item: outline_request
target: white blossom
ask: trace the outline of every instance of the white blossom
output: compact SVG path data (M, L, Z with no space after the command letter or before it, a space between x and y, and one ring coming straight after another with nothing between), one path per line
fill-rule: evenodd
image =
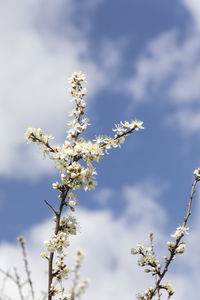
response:
M200 179L200 168L196 169L193 173L195 177L195 178L198 182Z
M187 227L181 226L179 228L178 226L174 234L170 234L172 235L170 236L176 239L177 239L182 235L184 235L184 233L188 234L189 227L185 228Z

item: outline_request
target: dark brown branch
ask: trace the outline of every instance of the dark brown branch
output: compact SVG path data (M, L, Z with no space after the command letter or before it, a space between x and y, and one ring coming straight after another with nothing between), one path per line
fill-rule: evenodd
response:
M58 213L53 207L47 200L44 200L44 201L51 209L55 214L57 216Z
M54 232L55 235L57 235L60 229L60 221L63 208L65 205L65 200L69 190L69 188L68 188L63 192L62 193L62 198L60 204L58 212L57 210L56 219L56 224ZM48 277L49 275L48 284L48 300L50 300L52 299L51 286L53 279L54 275L52 270L53 264L54 252L51 252L49 258L49 262Z
M50 146L48 142L46 143L45 143L33 133L30 134L31 136L34 140L33 141L35 140L35 143L37 141L41 143L46 146L46 147L50 149L50 153L51 152L55 153L56 151Z

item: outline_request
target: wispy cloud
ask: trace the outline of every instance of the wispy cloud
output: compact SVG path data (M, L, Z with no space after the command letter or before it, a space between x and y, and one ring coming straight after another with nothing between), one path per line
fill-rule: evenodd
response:
M0 56L1 72L1 78L0 97L1 101L0 120L1 125L0 136L2 142L0 152L0 174L16 177L21 176L36 177L40 174L51 170L40 159L36 169L32 163L33 152L31 148L24 146L23 136L26 126L31 125L37 127L41 127L45 130L57 136L58 141L65 135L64 131L66 126L65 122L70 108L66 79L76 70L80 70L87 73L88 81L88 90L90 96L98 92L99 88L109 84L109 80L105 75L105 70L98 65L87 55L89 47L89 42L87 38L87 33L84 28L77 28L75 20L73 17L75 13L75 2L70 0L57 2L53 1L21 1L19 4L12 0L8 0L6 3L0 2L0 9L2 13L2 17L0 21L0 36L1 52ZM92 10L102 1L85 2L85 9ZM111 62L113 68L113 63L117 63L116 60Z
M127 84L127 88L132 95L134 101L153 101L152 99L156 94L162 100L167 101L173 113L173 119L177 116L176 123L183 132L184 132L186 128L188 133L194 133L193 121L189 124L185 122L185 128L182 120L185 113L191 116L192 109L198 105L200 92L200 58L199 54L200 48L198 20L197 16L199 16L200 12L199 1L186 1L181 2L191 13L191 20L188 20L188 26L185 32L181 32L177 29L160 33L160 35L149 42L137 61L134 65L134 74ZM196 112L194 117L196 120ZM166 117L171 118L171 115Z
M193 18L194 26L198 29L200 29L200 2L197 0L181 0L181 1L186 7L190 12Z
M93 197L94 197L94 198L99 204L103 205L107 204L110 199L114 194L113 190L109 188L103 188L101 189L100 189L95 193Z
M136 100L148 100L148 94L154 92L168 97L169 101L177 105L181 105L198 99L200 88L199 76L200 64L200 59L199 55L200 43L196 32L190 32L183 42L179 42L179 34L176 30L162 34L148 44L147 48L136 65L136 73L130 81L128 87Z
M134 214L134 217L142 220L146 220L147 223L152 224L158 223L164 226L167 219L167 216L162 208L156 202L157 198L158 200L165 188L163 184L161 184L159 190L157 187L157 183L150 180L146 180L148 181L143 180L143 182L133 186L128 186L124 187L123 192L123 197L126 201L127 205L125 210L126 218L131 220ZM152 230L149 228L149 232Z
M189 135L192 133L199 133L200 129L200 109L196 109L184 108L182 109L180 109L168 116L165 120L166 124L171 127L175 127L179 126L179 129L180 127L182 133L184 133L184 136Z

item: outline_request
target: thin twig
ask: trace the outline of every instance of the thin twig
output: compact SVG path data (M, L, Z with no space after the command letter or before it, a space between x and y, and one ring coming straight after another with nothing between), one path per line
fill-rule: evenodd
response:
M169 259L166 262L164 269L162 273L160 273L159 278L156 283L156 285L154 289L151 294L150 299L152 299L156 292L156 291L160 289L160 284L163 278L168 270L168 268L170 264L173 260L177 249L182 238L183 238L184 234L182 233L176 240L175 246L174 247L171 251ZM198 181L198 180L195 179L193 183L192 182L192 187L190 197L189 199L187 212L185 218L184 216L184 220L183 227L186 227L188 220L191 214L191 204L192 206L193 197L195 192L195 188Z
M16 280L16 284L18 288L19 295L21 299L22 300L24 300L24 297L22 291L22 286L20 280L20 278L17 272L17 269L14 267L15 276Z
M1 295L3 295L7 280L8 280L8 276L5 275L2 281L0 292L1 292Z
M24 262L25 270L27 277L27 281L30 287L31 295L33 300L34 300L35 296L34 290L33 287L33 282L32 282L30 273L28 263L27 254L26 252L24 239L21 235L20 237L19 235L18 240L20 244L22 249L22 253Z
M56 216L58 213L53 207L47 200L46 200L44 200L44 201L52 210L55 214Z
M15 283L16 283L16 279L7 271L7 272L3 270L0 268L0 272L6 276L6 277L10 279Z

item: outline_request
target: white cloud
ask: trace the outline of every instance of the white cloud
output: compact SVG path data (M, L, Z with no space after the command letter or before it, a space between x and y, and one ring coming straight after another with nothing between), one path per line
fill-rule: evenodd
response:
M197 34L191 31L183 42L178 41L179 38L177 30L163 33L147 45L147 48L139 60L136 65L136 73L128 83L128 87L133 95L133 97L139 100L146 98L148 101L148 96L149 92L155 92L168 97L171 102L177 105L182 105L198 99L200 91L200 84L199 80L200 64L199 55L200 43Z
M124 197L128 204L126 208L126 212L127 218L131 219L134 213L135 218L144 220L145 219L148 224L152 224L158 223L164 225L167 219L166 215L162 208L154 201L159 198L160 194L163 192L164 186L161 187L159 191L157 187L156 188L156 183L149 181L144 181L139 184L132 187L128 186L124 188ZM149 228L149 233L151 230Z
M98 189L98 193L97 191L94 195L94 199L97 200L98 203L102 205L104 205L108 203L108 202L114 194L113 190L109 188L101 188L103 189Z
M194 23L198 30L199 28L200 30L200 2L197 0L182 0L183 3L191 13L193 18Z
M171 32L163 33L157 38L149 42L144 52L141 56L135 67L136 71L134 76L128 83L127 87L133 95L133 99L139 100L144 98L148 96L149 88L151 91L158 89L163 83L167 78L175 69L175 64L179 56L179 53L174 44L176 39L176 31Z
M2 13L2 17L0 21L0 38L1 52L0 56L1 72L0 77L1 81L0 94L1 103L0 116L1 129L0 136L2 141L0 152L0 174L18 177L18 175L23 176L37 177L41 172L50 172L50 168L40 160L34 168L35 163L32 158L33 152L30 146L26 146L23 137L24 132L27 126L41 127L46 131L55 134L58 142L65 136L66 120L71 105L68 101L70 97L67 92L67 87L66 79L76 70L80 70L86 73L88 78L88 90L90 99L103 85L109 84L109 80L105 77L104 70L87 57L89 46L86 34L84 30L78 30L73 21L73 17L75 12L75 2L70 0L63 0L58 2L52 1L21 1L17 4L14 0L9 0L5 2L0 1L0 9ZM100 1L94 1L91 6L90 0L88 3L88 10L94 9L94 5L99 5ZM80 58L84 55L85 59Z
M176 29L167 32L163 32L158 36L149 42L134 66L135 72L128 82L127 87L133 97L133 101L148 101L156 95L159 96L159 101L166 100L172 108L172 114L166 117L176 119L176 122L182 131L182 132L193 133L197 123L198 122L189 122L182 123L185 114L191 115L192 112L191 105L196 105L199 103L200 87L200 58L199 53L200 49L199 32L197 24L199 20L198 16L200 16L199 1L188 1L186 0L182 2L186 9L192 12L191 16L194 23L188 22L188 26L182 38L180 38L180 32ZM196 112L192 118L196 119Z
M173 127L178 126L184 134L184 135L188 135L192 133L199 133L200 127L200 110L196 109L184 108L186 109L181 109L167 117L165 121L168 126Z
M139 268L136 263L137 257L130 255L130 248L136 246L138 242L148 242L147 234L152 230L155 234L155 243L161 254L164 248L166 253L166 244L168 237L163 234L163 227L166 223L166 214L158 202L153 200L153 197L159 197L161 192L153 185L147 183L131 187L127 187L121 192L126 198L126 207L123 214L118 218L114 218L111 211L104 209L100 211L89 211L85 209L77 209L77 217L81 226L81 233L72 238L71 247L68 263L72 264L71 257L75 254L75 249L80 248L84 249L86 256L81 272L81 278L91 276L91 284L82 299L108 300L113 299L119 300L133 298L136 293L144 291L148 287L153 284L151 276L142 272L142 268ZM177 257L177 261L182 260L178 266L175 262L171 269L174 270L166 277L172 279L176 292L174 299L186 300L190 295L189 299L195 299L195 297L198 286L194 284L198 282L198 269L199 251L198 240L199 221L193 232L194 241L191 243L190 235L188 243L196 247L190 249L188 255ZM26 232L29 257L34 280L35 284L39 290L46 290L46 279L43 273L46 267L46 261L39 258L39 254L42 250L42 241L45 240L53 228L52 221L47 221L34 227L29 231ZM22 263L19 259L20 254L16 245L4 243L0 247L1 267L5 269L10 268L14 265L19 265L19 271L21 275L23 268ZM16 291L10 287L7 281L7 288L10 288L9 293L16 300ZM190 276L180 268L181 265L185 267L190 267Z

